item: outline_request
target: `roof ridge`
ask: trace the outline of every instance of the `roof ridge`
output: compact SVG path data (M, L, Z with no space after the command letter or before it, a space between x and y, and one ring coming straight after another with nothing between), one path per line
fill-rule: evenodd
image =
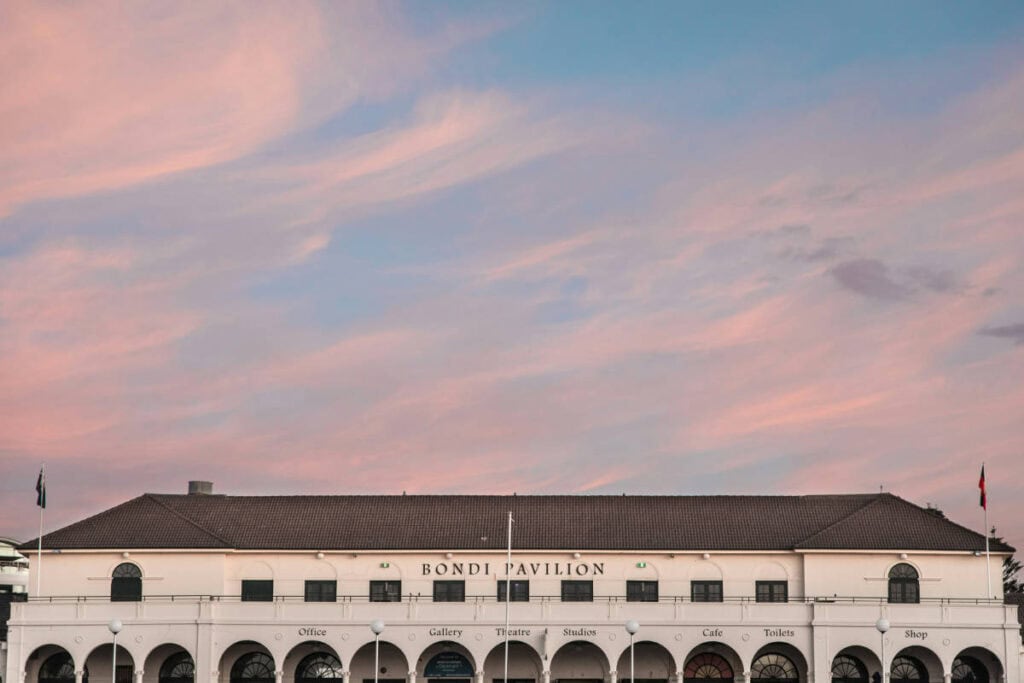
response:
M980 533L975 530L965 526L951 519L943 513L940 515L931 515L942 522L953 526L974 535L984 541L988 532L988 529L985 530L985 534ZM912 502L897 496L892 496L897 500L904 504L913 508L916 510L930 514L927 509L920 506ZM1004 541L1002 545L1008 548L1014 548Z
M149 499L175 516L229 547L234 547L235 544L213 532L181 513L162 502L157 497L158 494L145 493L142 497Z
M828 531L845 522L855 515L875 504L886 494L875 494L872 498L865 503L841 518L821 528L796 542L793 548L798 548L811 539Z

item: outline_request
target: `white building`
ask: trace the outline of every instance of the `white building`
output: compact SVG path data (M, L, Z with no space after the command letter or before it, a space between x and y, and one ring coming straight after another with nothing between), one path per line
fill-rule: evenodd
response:
M12 607L6 683L296 683L332 677L344 683L501 683L505 676L505 579L511 580L508 683L657 683L827 683L867 683L885 678L910 683L1020 683L1022 650L1015 608L1002 605L1001 560L1014 549L999 545L986 562L983 536L890 494L824 496L220 496L196 481L189 495L144 495L44 537L42 594ZM505 571L507 512L515 516L511 573ZM115 672L111 668L111 619L120 619ZM371 622L383 621L377 665ZM639 622L632 661L627 621ZM882 618L890 625L883 637L876 626Z

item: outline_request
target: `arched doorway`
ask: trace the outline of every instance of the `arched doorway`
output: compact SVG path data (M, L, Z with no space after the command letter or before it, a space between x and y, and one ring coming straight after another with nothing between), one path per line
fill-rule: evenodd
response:
M332 653L319 651L307 655L296 665L294 683L319 683L326 680L343 679L343 669L340 660Z
M250 652L239 657L231 667L230 676L230 683L275 683L275 677L274 660L270 655L262 652Z
M158 683L194 683L195 673L195 667L193 659L188 652L181 650L167 657L161 665L159 671Z
M915 657L904 655L899 655L893 659L890 670L890 679L893 681L911 681L915 683L927 683L929 678L927 670L923 663Z
M75 669L73 660L71 656L68 652L62 650L47 657L40 666L37 679L39 683L74 683L75 679ZM88 678L88 672L86 669L84 680Z
M765 652L756 658L751 666L751 680L766 683L797 683L799 679L799 674L796 666L792 659L779 652Z
M633 662L635 673L636 683L668 683L675 670L674 658L666 648L658 643L650 641L640 641L634 643ZM630 650L627 646L620 656L616 665L617 679L620 683L634 683L631 679L631 667Z
M535 683L542 678L543 666L540 655L529 644L519 641L509 641L508 672L508 683ZM494 647L486 657L484 663L484 671L487 678L492 683L504 683L504 643Z
M603 683L609 671L609 662L604 652L595 644L585 641L573 641L563 645L556 651L551 660L551 675L552 683Z
M475 672L474 663L471 656L467 650L459 644L447 641L433 644L424 651L419 660L420 674L428 683L471 683Z
M989 683L989 673L987 667L977 658L967 655L962 655L955 658L952 668L952 679L953 683Z
M119 644L116 647L116 662L112 661L113 649L112 642L97 646L88 656L85 661L86 666L96 680L107 681L113 679L113 683L133 683L136 666L133 657L129 651ZM112 670L112 666L116 666L116 670Z
M732 683L735 676L733 668L725 658L718 654L710 652L700 652L689 659L684 669L684 683L708 683L711 679L717 683Z
M377 683L406 683L408 674L412 670L404 653L393 643L381 639L379 646L378 668L376 674ZM371 641L361 646L353 655L349 666L351 683L374 683L375 642Z
M839 654L833 660L831 669L832 683L867 683L868 679L868 672L866 667L860 659L850 654Z

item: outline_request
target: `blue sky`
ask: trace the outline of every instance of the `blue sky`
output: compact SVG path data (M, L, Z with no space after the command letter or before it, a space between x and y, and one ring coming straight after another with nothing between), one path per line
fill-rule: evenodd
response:
M1024 542L1021 443L1024 257L1024 116L1024 7L1019 3L775 3L620 3L569 2L250 5L9 5L0 10L0 63L13 86L0 91L0 497L0 532L25 537L37 467L48 466L54 527L145 491L183 491L186 479L212 479L220 491L238 493L465 492L804 493L890 490L978 529L977 471L987 461L994 523L1011 541Z

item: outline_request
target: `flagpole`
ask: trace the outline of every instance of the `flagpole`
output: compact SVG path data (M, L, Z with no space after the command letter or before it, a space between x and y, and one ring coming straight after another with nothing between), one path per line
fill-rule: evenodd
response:
M43 533L43 511L45 508L45 497L36 502L43 502L39 507L39 530L37 552L37 586L36 595L41 596L41 557ZM42 490L45 491L45 483L44 466L42 466L39 480L42 486ZM45 496L45 493L40 494Z
M507 541L506 585L504 644L504 664L503 683L508 683L509 638L510 618L510 604L511 600L510 585L511 567L512 525L513 520L511 510L508 514Z
M988 598L990 599L994 598L992 591L992 580L990 554L990 537L987 519L987 500L984 510L985 538L986 566L986 570L988 586Z

